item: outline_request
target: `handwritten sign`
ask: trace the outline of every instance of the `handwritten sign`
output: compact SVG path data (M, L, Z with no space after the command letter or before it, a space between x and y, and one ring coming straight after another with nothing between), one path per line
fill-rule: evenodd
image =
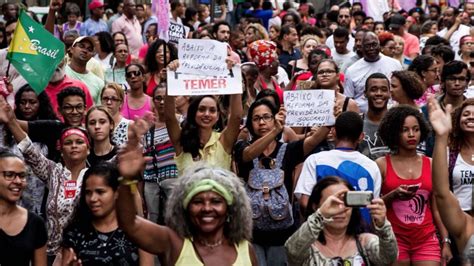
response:
M226 75L228 71L225 60L227 56L227 44L225 43L213 40L185 39L180 39L178 46L180 67L178 68L178 72L189 74L205 75L212 76L219 76Z
M217 95L238 94L242 93L242 78L240 66L235 65L230 72L227 68L225 75L212 76L188 74L178 72L167 71L168 93L170 95L176 96L183 95L191 96L200 95Z
M179 40L186 38L186 31L185 26L170 21L169 26L168 34L169 42L173 43L178 44Z
M286 125L291 126L297 126L302 127L320 125L334 125L335 119L333 113L335 94L333 90L299 90L295 91L284 91L284 104L287 111L286 121Z

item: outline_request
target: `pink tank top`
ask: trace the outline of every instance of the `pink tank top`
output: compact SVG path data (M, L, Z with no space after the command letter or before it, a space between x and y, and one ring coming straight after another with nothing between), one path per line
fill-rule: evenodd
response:
M436 230L434 225L430 202L432 193L431 164L428 156L422 156L422 168L421 175L415 179L403 179L399 177L393 168L390 155L386 155L386 176L385 181L382 185L382 194L387 194L402 184L409 185L420 185L415 195L412 199L403 201L398 199L391 202L391 206L387 206L387 217L391 223L396 236L408 237L414 240L421 239L434 234Z
M125 95L125 98L123 106L121 110L121 113L124 118L131 120L135 119L137 117L143 117L147 112L151 112L151 99L148 95L144 95L146 99L146 100L143 106L138 109L134 109L129 106L128 101L128 95Z

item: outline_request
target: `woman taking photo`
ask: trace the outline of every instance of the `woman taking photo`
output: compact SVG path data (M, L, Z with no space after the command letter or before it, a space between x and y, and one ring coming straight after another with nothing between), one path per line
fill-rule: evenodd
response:
M114 164L106 162L100 162L87 170L84 175L80 201L77 212L73 221L64 231L62 245L63 249L62 254L62 265L78 265L74 263L80 263L80 265L150 265L151 256L138 249L125 235L123 231L119 228L116 213L116 200L118 196L119 176L119 172Z
M131 120L135 119L138 117L143 117L146 113L151 112L152 108L152 98L144 93L145 81L145 71L142 65L138 64L131 64L126 66L125 70L125 74L127 82L130 88L125 95L124 103L121 109L121 113L124 118Z
M114 47L113 58L110 63L110 67L105 70L105 84L112 82L120 84L125 87L127 86L127 83L125 75L125 70L126 64L129 54L129 47L125 44L120 44Z
M390 86L391 99L399 104L409 105L418 108L418 106L414 101L418 99L423 95L425 88L422 82L417 74L411 71L405 70L401 71L393 71L391 79Z
M47 266L46 251L47 234L45 225L43 221L40 217L24 208L17 205L27 184L27 170L22 158L7 150L0 149L0 229L0 249L2 253L0 257L0 265L11 266L15 265L24 266L32 265L39 266Z
M439 62L436 61L435 58L429 55L420 55L415 58L407 70L411 71L416 72L421 79L425 88L423 96L416 100L415 101L418 106L422 106L426 104L428 95L433 94L438 95L441 90L439 85L440 79L440 69Z
M112 142L118 147L122 146L127 142L128 138L128 127L131 122L131 120L125 118L121 115L120 111L122 108L124 100L124 92L122 88L119 84L115 83L109 83L104 88L101 93L101 101L102 105L106 107L109 113L113 118L114 129L111 138Z
M117 149L112 142L111 137L113 133L114 127L114 122L112 117L105 106L92 106L88 111L85 118L86 122L86 127L90 137L91 141L91 149L87 158L89 166L93 166L97 164L102 161L108 161L112 159L117 153Z
M391 265L396 261L398 248L390 223L386 218L386 208L382 199L374 199L367 205L374 223L375 235L371 233L362 233L361 216L359 208L346 207L343 198L345 193L355 190L345 179L329 175L316 184L309 199L307 220L285 243L290 265Z
M234 149L234 157L237 164L238 174L247 182L253 183L255 171L274 169L279 169L278 174L281 174L284 190L280 193L291 198L295 180L293 180L293 171L298 164L303 162L306 157L319 143L325 139L329 129L326 127L322 127L309 137L305 139L284 144L281 140L286 112L283 107L279 110L273 103L266 99L259 99L250 106L246 122L246 127L251 136L252 141L241 141L237 143ZM255 227L253 233L253 242L256 249L258 260L265 265L284 265L286 258L283 248L284 243L295 230L297 225L292 222L291 206L288 206L287 212L280 217L285 217L284 221L289 220L284 227L275 220L265 226ZM262 216L254 213L254 217ZM252 207L258 209L257 205Z
M239 178L230 172L219 168L211 168L204 166L187 170L186 174L180 177L177 183L173 188L167 203L166 221L167 227L148 222L144 219L136 215L135 207L131 199L132 195L131 188L124 185L120 185L117 205L119 226L132 241L140 248L150 253L159 255L162 265L254 265L258 265L253 249L250 243L252 222L251 211L245 191ZM125 178L123 184L130 182L140 174L144 161L142 150L129 143L126 152L119 157L119 167L121 175Z
M437 100L433 97L428 99L428 104L431 124L436 134L433 156L433 188L436 201L438 205L441 218L449 233L453 238L459 253L462 257L464 265L472 265L474 262L474 220L471 215L463 211L462 204L450 190L450 184L447 176L450 176L448 160L446 149L449 143L449 138L450 132L453 128L451 120L451 113L452 109L451 104L447 106L445 111L442 110ZM472 105L462 108L463 112L461 126L470 131L470 127L467 121L473 115ZM471 159L470 154L460 154L469 161ZM448 237L446 241L450 241Z
M179 173L182 174L185 168L193 165L198 161L203 161L212 166L217 166L221 168L230 170L231 166L231 155L233 146L236 141L239 134L241 121L243 112L241 94L234 94L229 97L230 101L227 124L221 132L213 130L219 121L220 114L219 105L216 97L209 95L192 97L187 113L187 117L183 122L181 128L176 115L176 97L168 95L165 98L164 112L166 125L170 139L173 144L176 153L175 160ZM172 71L178 68L179 62L176 61L169 67ZM228 68L231 69L231 63L228 61Z
M149 74L147 79L146 94L152 96L155 87L162 82L166 81L166 69L165 60L168 65L172 61L177 59L177 52L176 47L160 39L158 39L152 43L147 52L145 58L144 64L146 67ZM166 45L166 61L164 55Z
M437 228L443 240L449 236L440 219L436 203L433 199L431 162L430 158L417 153L417 147L420 142L424 141L429 132L429 126L418 109L408 105L401 105L390 109L384 117L379 128L379 135L392 153L376 160L382 176L382 198L388 207L387 217L391 223L396 237L399 249L399 255L397 260L399 265L407 265L419 263L425 265L441 265L441 257L444 262L448 262L452 256L448 242L443 241L441 249L437 234Z

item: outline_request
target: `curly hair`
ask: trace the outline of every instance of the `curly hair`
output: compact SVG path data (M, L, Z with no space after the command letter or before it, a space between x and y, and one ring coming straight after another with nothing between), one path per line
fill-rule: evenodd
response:
M462 105L455 109L452 113L452 129L450 133L449 140L449 148L452 150L456 151L460 151L461 147L465 144L464 140L465 138L465 134L461 128L460 122L463 110L468 106L474 105L474 98L467 98L462 104Z
M33 90L29 84L26 84L19 89L16 93L14 98L14 102L16 107L14 111L16 118L22 120L27 120L23 115L18 107L21 101L21 96L26 92L34 92L37 96L38 101L39 103L39 107L38 112L35 119L42 120L56 120L58 119L53 109L48 95L44 91L38 94Z
M219 114L220 112L219 104L217 100L214 96L208 95L203 96L196 96L191 98L186 119L182 125L182 129L180 139L181 144L184 152L192 153L191 154L193 158L199 156L199 150L201 147L199 133L199 127L195 120L199 105L204 98L209 98L213 99L216 103L217 108ZM218 121L215 126L219 126L219 121Z
M419 99L424 93L426 89L423 83L418 75L414 72L406 70L401 70L403 71L396 71L392 72L392 77L394 77L398 79L401 85L401 87L405 93L408 97L409 98L413 100Z
M183 201L194 184L204 179L210 179L225 187L232 195L234 200L233 204L227 207L227 213L228 219L224 226L224 234L230 243L236 244L244 240L250 240L252 235L253 222L250 201L244 188L243 183L234 173L220 168L211 167L204 164L198 164L196 167L188 168L172 189L166 205L165 218L165 223L182 238L189 238L196 235L198 228L192 223L187 210L183 206Z
M399 105L390 109L389 109L382 120L378 130L378 134L382 139L385 144L389 147L392 152L396 152L398 149L405 119L409 116L413 116L417 119L420 129L420 142L424 141L427 137L431 129L428 123L425 119L420 111L414 107L407 105Z
M176 48L172 45L160 39L158 39L152 43L149 47L146 54L144 64L147 68L148 73L154 73L164 67L165 66L159 66L159 65L156 59L156 55L157 51L161 46L166 45L166 49L169 51L170 55L170 59L168 63L178 58L177 52Z
M414 58L414 59L408 68L409 72L410 71L416 72L422 79L424 77L423 72L426 72L432 65L436 63L436 61L434 57L430 55L420 55Z
M253 29L256 37L256 40L269 40L269 38L268 34L266 30L261 24L255 23L250 23L245 29L245 34L249 29Z
M380 44L381 47L385 46L389 41L394 41L394 34L390 32L385 31L378 34L378 37Z
M310 34L305 34L307 35L302 36L300 42L300 51L302 51L304 47L309 40L315 40L318 45L321 44L320 38L318 36Z

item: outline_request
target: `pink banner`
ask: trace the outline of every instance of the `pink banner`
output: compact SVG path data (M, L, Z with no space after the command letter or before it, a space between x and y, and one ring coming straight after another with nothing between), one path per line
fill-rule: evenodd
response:
M152 8L153 14L155 14L157 18L158 28L158 32L159 38L164 40L167 42L169 41L168 30L169 30L170 18L170 10L169 1L167 0L153 0L152 3Z

